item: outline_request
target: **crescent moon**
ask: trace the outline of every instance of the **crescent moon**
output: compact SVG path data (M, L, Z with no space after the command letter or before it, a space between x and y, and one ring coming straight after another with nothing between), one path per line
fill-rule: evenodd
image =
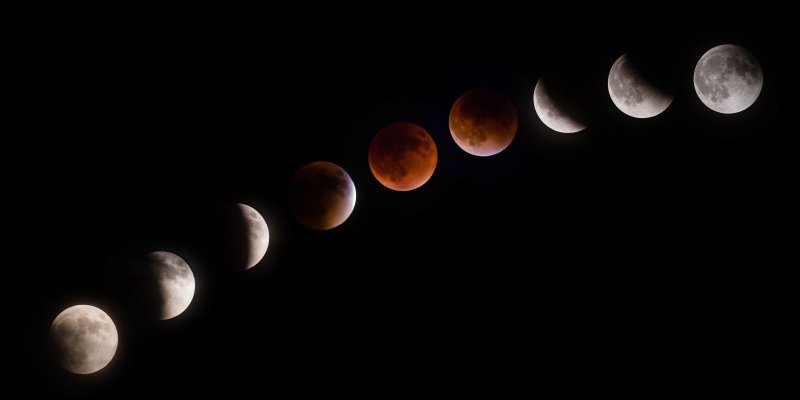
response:
M554 102L553 97L549 91L548 85L545 83L544 78L540 78L535 87L533 98L534 107L538 116L545 125L558 132L565 133L576 133L586 128L587 126L579 122L573 117L564 112L560 106Z
M627 54L623 54L615 62L610 69L608 77L608 89L610 97L617 108L627 115L636 118L648 118L656 116L666 110L674 98L645 80L641 72Z
M241 213L247 230L248 244L248 254L246 268L244 269L249 269L259 263L266 253L269 243L270 236L268 226L261 214L250 206L239 203L237 205Z

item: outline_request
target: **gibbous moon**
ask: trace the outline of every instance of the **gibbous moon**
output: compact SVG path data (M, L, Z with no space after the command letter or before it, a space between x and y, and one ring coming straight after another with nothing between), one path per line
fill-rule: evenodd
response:
M195 288L195 282L193 274L187 263L177 255L167 252L161 251L158 251L147 254L148 266L155 277L161 306L159 318L164 320L173 318L185 311L193 299Z
M699 98L707 107L719 113L728 114L740 112L751 106L759 96L763 85L763 75L760 65L754 56L747 50L739 46L727 44L714 47L705 53L697 63L694 73L694 87Z
M56 316L50 328L51 336L55 343L60 364L68 371L77 374L88 374L96 372L105 367L114 357L118 343L118 336L116 328L110 317L103 311L96 307L88 305L77 305L68 308Z
M518 125L518 118L516 108L510 99L502 93L493 89L485 88L469 90L459 97L451 108L449 119L449 124L451 135L459 147L470 154L478 156L491 156L501 152L509 146L516 134Z
M641 72L627 54L622 54L611 67L608 78L608 86L609 94L613 102L623 113L636 118L648 118L656 116L666 110L673 100L672 96L658 88L644 78Z
M534 90L533 101L535 110L538 116L545 125L558 132L565 133L576 133L588 127L567 112L563 110L563 105L557 103L554 99L549 87L544 78L540 78L537 83Z
M239 203L237 206L242 215L247 231L248 245L247 243L248 252L246 268L244 269L249 269L256 265L263 257L267 250L269 242L269 230L266 222L259 212L249 206Z
M418 188L427 182L433 175L437 161L437 149L432 137L421 127L413 123L401 122L390 124L379 131L372 141L369 149L368 160L371 171L377 180L383 185L390 189L400 191L408 191Z
M320 230L326 230L334 228L343 223L350 215L354 208L356 200L356 190L353 182L345 170L333 163L320 161L310 163L299 170L292 179L290 192L292 212L299 222L310 228Z

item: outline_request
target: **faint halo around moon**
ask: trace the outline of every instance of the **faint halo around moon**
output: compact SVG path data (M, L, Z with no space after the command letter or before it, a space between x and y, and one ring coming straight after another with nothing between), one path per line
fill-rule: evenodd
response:
M433 138L421 127L415 124L406 122L399 122L388 125L379 131L370 144L368 159L370 170L378 181L387 188L398 191L408 191L416 189L425 184L433 175L437 161L437 149Z
M535 111L542 122L549 128L561 133L576 133L584 130L587 126L577 120L575 116L570 115L570 113L564 110L564 106L557 103L551 90L550 86L546 81L545 76L538 80L534 90L533 101Z
M245 269L249 269L259 263L264 256L268 248L270 236L268 226L266 222L259 212L247 205L238 203L237 206L242 216L247 232L247 246L248 254Z
M762 89L763 83L763 75L761 67L755 56L745 49L735 45L727 44L714 47L706 52L697 63L694 73L694 85L697 95L704 104L712 110L724 114L738 113L750 107L757 99Z
M114 357L118 343L118 336L116 328L110 317L102 310L96 307L88 305L76 305L66 309L57 315L51 325L50 333L55 345L59 362L64 369L75 374L91 374L104 368Z
M612 101L618 109L627 115L636 118L651 118L661 113L667 109L673 100L672 96L646 80L642 73L632 60L628 54L623 54L613 63L608 76L608 90Z
M317 161L306 165L296 172L291 181L290 198L292 212L297 220L307 227L318 230L326 230L334 228L342 224L350 215L355 207L356 197L356 187L347 172L337 165L329 162Z
M504 94L496 90L488 88L480 88L467 91L456 100L451 109L449 117L449 125L452 137L458 146L467 153L477 156L490 156L500 153L510 145L516 134L518 126L518 118L516 109L512 101Z

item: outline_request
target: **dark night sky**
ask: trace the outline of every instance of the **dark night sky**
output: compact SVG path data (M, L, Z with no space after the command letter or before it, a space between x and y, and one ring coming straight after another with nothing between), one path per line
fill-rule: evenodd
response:
M662 386L697 380L746 384L774 347L781 326L786 262L776 262L788 241L773 233L789 224L790 184L795 184L792 131L785 124L792 72L783 42L788 39L769 16L700 25L667 16L631 27L609 28L587 16L566 26L552 16L524 18L511 10L475 10L458 22L441 22L434 16L415 18L409 9L404 13L380 13L369 23L355 17L336 22L293 16L297 31L243 15L69 24L62 29L31 31L31 42L19 63L24 88L16 106L26 122L19 127L19 150L31 164L16 166L6 184L14 195L8 224L15 263L4 286L20 316L12 325L21 328L13 350L23 361L11 379L35 394L53 397L134 396L168 393L199 395L218 389L263 395L419 393L430 385L438 394L481 390L531 393L538 380L565 390L616 387L630 380ZM188 260L198 282L190 309L172 321L153 323L136 317L120 290L116 267L128 256L151 250L171 250ZM399 194L380 187L369 174L366 150L373 126L414 117L435 137L441 158L433 179L418 191ZM455 147L446 128L448 108L461 92L480 85L500 87L514 100L521 120L517 136L508 150L492 158L472 158ZM705 108L694 93L691 78L695 62L707 49L722 43L737 43L754 53L764 69L765 86L757 102L742 114L722 115ZM92 376L75 376L61 370L50 353L48 331L51 321L63 308L82 303L100 306L114 318L121 340L109 367ZM320 160L335 162L349 171L359 192L355 211L343 226L323 233L302 228L288 213L287 192L290 177L301 165ZM663 56L677 96L664 115L637 121L618 112L607 95L606 78L613 60L630 49ZM537 77L554 67L584 83L583 96L595 106L596 123L579 135L554 134L537 119L530 100ZM231 272L215 211L228 202L244 202L260 210L269 224L272 239L265 260L250 272Z

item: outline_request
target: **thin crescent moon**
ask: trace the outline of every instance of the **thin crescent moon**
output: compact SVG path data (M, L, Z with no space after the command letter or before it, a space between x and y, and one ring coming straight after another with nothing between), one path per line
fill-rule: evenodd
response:
M248 243L248 254L246 268L244 269L249 269L259 263L266 253L269 243L270 235L268 226L262 215L258 211L251 207L242 203L238 203L237 205L244 219L247 231Z

